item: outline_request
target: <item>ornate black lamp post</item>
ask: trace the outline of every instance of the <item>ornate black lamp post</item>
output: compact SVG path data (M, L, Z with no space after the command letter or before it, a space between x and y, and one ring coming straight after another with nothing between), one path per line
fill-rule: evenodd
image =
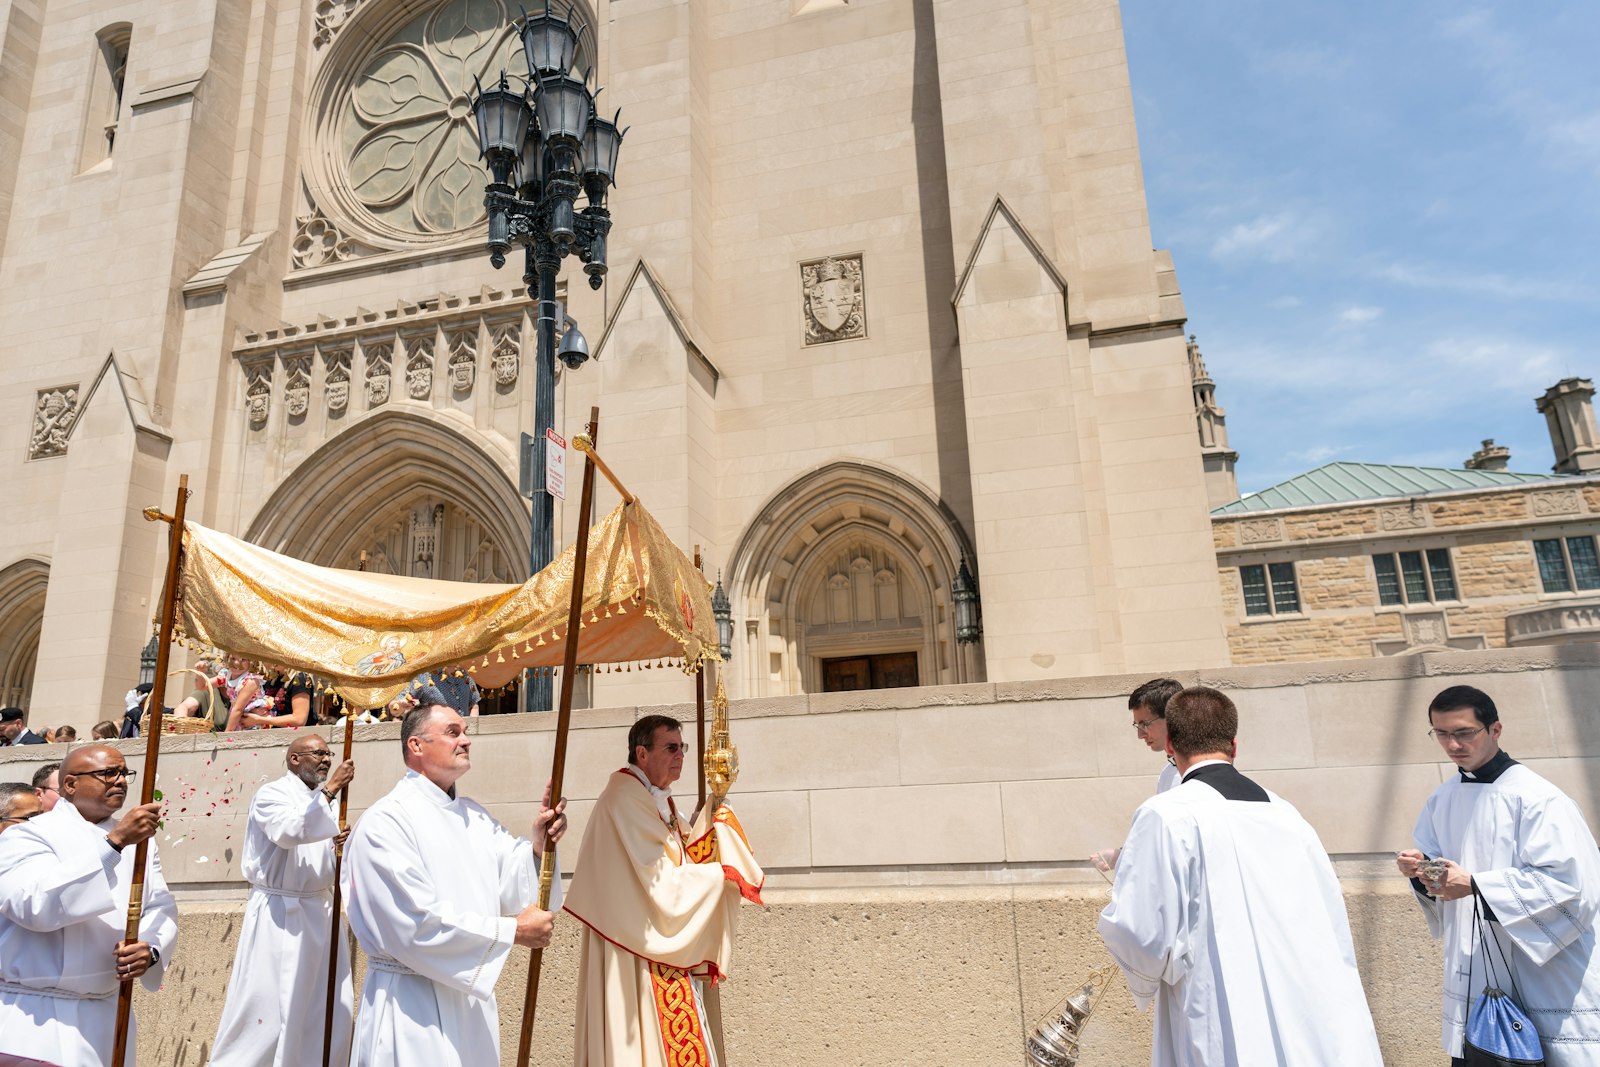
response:
M962 557L952 586L957 642L963 644L975 644L982 636L981 605L976 582L968 566L966 559Z
M718 637L720 654L724 663L731 659L733 628L731 602L723 586L719 573L712 597L713 616L715 621Z
M604 202L614 180L623 132L613 120L600 119L585 80L571 76L579 35L566 17L550 13L547 3L544 15L524 17L519 29L529 70L525 91L512 88L503 70L497 85L486 90L480 85L473 103L481 150L490 172L485 199L488 217L488 247L492 264L500 269L514 244L525 248L525 283L538 304L537 349L535 376L535 471L542 470L547 430L553 429L555 358L574 370L587 359L587 347L573 329L557 352L557 333L565 314L557 311L556 282L562 259L575 252L583 262L591 288L598 289L607 270L606 243L612 220ZM553 551L553 499L535 479L530 562L534 574L551 562ZM551 679L547 676L529 678L523 710L549 710L552 705Z

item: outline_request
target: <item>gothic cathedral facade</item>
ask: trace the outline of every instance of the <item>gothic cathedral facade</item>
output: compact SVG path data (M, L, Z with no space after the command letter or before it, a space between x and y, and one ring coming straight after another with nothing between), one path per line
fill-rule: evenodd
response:
M1011 682L1221 666L1229 660L1183 307L1170 257L1152 247L1118 0L552 0L581 30L576 67L627 129L613 196L609 275L595 291L570 259L562 280L565 309L590 337L592 360L557 377L555 427L569 437L598 405L604 457L684 547L698 545L732 608L730 695L749 698L881 685ZM448 579L512 583L528 576L529 501L519 492L518 437L533 426L534 313L516 267L489 264L471 86L522 69L514 0L89 0L11 0L0 16L0 364L5 376L0 482L9 505L0 555L0 690L48 720L88 724L120 708L152 629L164 555L145 506L170 506L180 473L189 475L191 520L318 563ZM660 672L597 676L589 700L607 706L683 700L682 686ZM981 633L956 631L954 592L964 563L981 600ZM576 507L557 508L558 542L575 535Z

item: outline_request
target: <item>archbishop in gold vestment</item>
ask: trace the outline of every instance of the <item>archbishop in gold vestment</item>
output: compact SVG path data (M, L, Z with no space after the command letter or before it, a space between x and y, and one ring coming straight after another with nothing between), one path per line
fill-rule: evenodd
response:
M728 976L741 898L759 903L764 876L731 809L720 805L713 818L703 811L692 829L682 832L672 801L664 818L650 789L633 770L626 768L611 776L586 826L576 870L565 898L565 910L584 924L576 1016L575 1067L712 1067L719 1062L703 1001L705 986Z

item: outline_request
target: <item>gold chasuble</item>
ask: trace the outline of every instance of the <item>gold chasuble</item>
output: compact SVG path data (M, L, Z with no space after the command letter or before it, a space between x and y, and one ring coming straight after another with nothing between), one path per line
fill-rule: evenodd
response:
M697 986L728 976L741 897L759 903L764 876L732 811L720 806L712 819L704 811L687 834L664 820L649 789L627 768L612 775L588 822L564 909L584 924L575 1034L575 1067L712 1067L720 1062Z

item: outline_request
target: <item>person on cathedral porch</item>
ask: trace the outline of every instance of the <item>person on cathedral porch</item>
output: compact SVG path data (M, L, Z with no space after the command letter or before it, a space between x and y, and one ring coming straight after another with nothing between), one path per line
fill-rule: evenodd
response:
M23 709L15 707L0 708L0 746L30 745L47 743L46 738L34 732L26 726L27 713Z
M1398 854L1397 864L1425 915L1430 933L1443 941L1444 974L1442 1044L1455 1065L1465 1064L1463 1042L1468 1007L1482 991L1482 982L1469 983L1469 972L1482 980L1486 970L1481 946L1474 954L1474 896L1482 912L1486 936L1499 944L1490 952L1498 968L1502 952L1519 1002L1539 1032L1550 1067L1600 1066L1600 963L1595 926L1600 913L1600 850L1577 805L1556 786L1510 756L1498 746L1504 727L1492 697L1475 687L1460 685L1442 690L1428 706L1429 731L1458 770L1427 799L1414 830L1414 847ZM1443 860L1442 871L1421 867L1429 859Z
M1357 967L1340 885L1317 835L1293 806L1235 770L1237 710L1226 694L1197 686L1177 693L1166 705L1167 749L1182 777L1179 784L1140 805L1117 866L1111 901L1100 916L1099 929L1141 1011L1154 1005L1153 1067L1381 1067L1383 1061Z
M564 909L584 924L576 1000L575 1067L664 1067L687 1063L715 1065L721 1062L705 987L729 975L740 904L745 898L759 904L764 876L730 807L702 810L684 823L669 789L681 775L687 750L679 721L660 714L637 719L629 731L627 764L609 778L587 825Z
M558 842L566 831L565 799L552 803L548 781L532 829L532 840L513 835L480 805L461 795L456 786L472 765L466 722L435 688L423 688L402 723L400 736L407 773L388 794L371 806L352 831L341 873L349 923L368 960L350 1063L356 1067L499 1067L500 1016L494 987L514 945L544 948L552 938L554 914L536 907L540 855L546 838Z

